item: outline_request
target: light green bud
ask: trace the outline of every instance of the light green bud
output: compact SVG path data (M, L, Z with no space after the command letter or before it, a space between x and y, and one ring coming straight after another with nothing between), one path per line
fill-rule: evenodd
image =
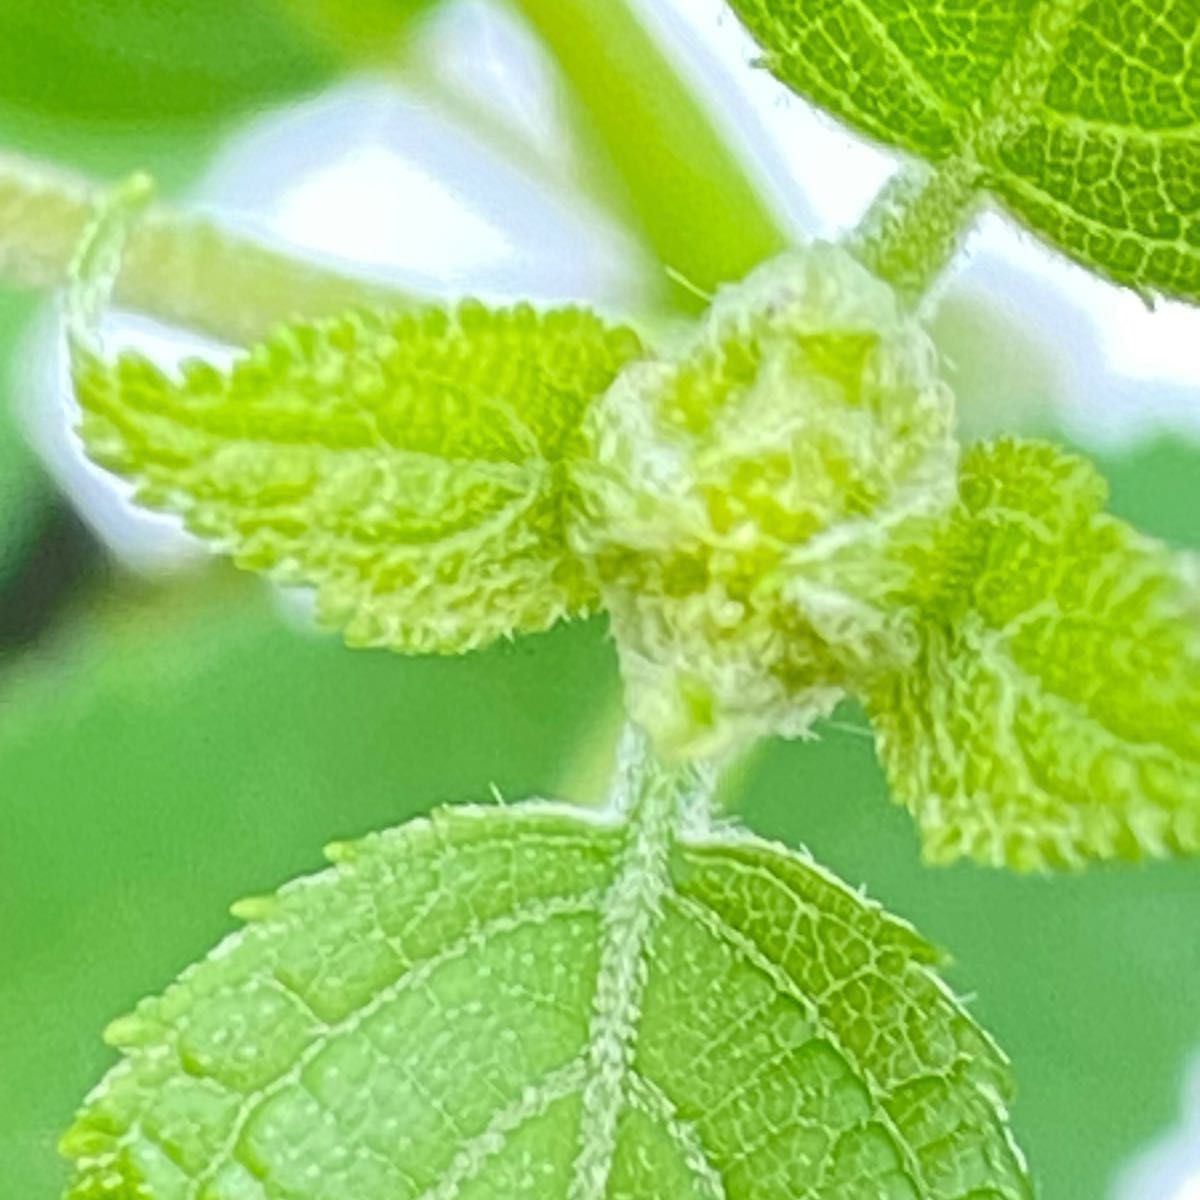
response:
M708 314L671 355L629 364L588 414L584 428L592 449L575 470L571 546L591 568L611 616L632 712L665 753L691 757L719 754L761 734L801 735L837 702L854 676L913 652L894 596L905 587L907 570L897 550L946 511L954 499L957 457L951 392L939 377L935 347L916 320L903 312L891 290L840 247L818 243L768 262L739 284L722 289Z

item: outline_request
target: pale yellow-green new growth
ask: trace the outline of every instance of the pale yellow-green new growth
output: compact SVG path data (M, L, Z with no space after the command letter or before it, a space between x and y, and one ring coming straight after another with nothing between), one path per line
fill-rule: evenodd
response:
M685 756L717 754L762 733L802 734L869 665L906 661L911 647L894 598L908 583L897 545L927 538L955 497L957 446L953 436L953 397L938 375L935 350L921 326L902 313L891 290L839 247L817 243L779 257L719 294L710 312L673 352L629 365L584 420L590 450L576 464L579 514L570 527L571 544L592 566L612 620L632 712L664 751Z
M636 336L576 309L539 313L526 306L497 311L467 302L449 312L357 313L322 322L284 327L224 373L200 361L186 362L175 379L135 353L111 361L76 351L73 376L83 415L81 434L94 461L136 482L138 502L183 515L188 527L233 555L239 565L267 572L282 582L315 585L320 618L343 629L349 643L407 650L463 651L516 631L534 631L592 607L596 595L564 544L564 488L568 464L579 448L578 425L586 407L639 348Z
M1200 573L1196 560L1174 553L1103 512L1105 483L1088 463L1046 444L1003 439L974 446L963 461L960 504L941 539L916 554L914 578L922 582L914 620L921 648L911 666L885 674L864 691L893 793L917 816L929 858L941 861L965 855L990 864L1024 869L1081 865L1086 859L1200 852Z
M741 833L687 822L688 776L655 769L637 783L626 807L597 814L539 802L494 809L458 807L331 851L338 868L235 907L251 924L107 1031L126 1056L91 1095L62 1145L77 1167L69 1200L800 1200L1028 1200L1031 1187L1006 1125L1007 1062L935 975L935 955L920 936L795 852Z
M569 463L581 447L579 425L589 404L640 349L636 334L572 307L539 313L527 305L495 310L467 301L448 311L354 312L329 320L285 326L222 372L201 361L187 361L174 377L135 353L109 361L95 346L94 328L130 206L120 195L85 240L70 305L72 364L85 447L96 462L134 482L140 503L182 515L188 527L230 553L240 565L267 572L282 582L315 585L320 617L344 630L348 642L407 650L463 651L516 631L535 631L594 605L595 590L565 547L564 498Z

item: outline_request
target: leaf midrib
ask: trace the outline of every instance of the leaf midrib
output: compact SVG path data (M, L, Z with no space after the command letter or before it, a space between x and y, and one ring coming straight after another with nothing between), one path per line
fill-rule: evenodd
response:
M994 79L984 102L968 129L963 149L982 162L990 162L1001 140L1027 125L1042 104L1052 75L1078 18L1091 0L1039 0L1031 9L1028 25Z
M567 1200L604 1200L616 1148L618 1116L629 1101L633 1056L639 1030L640 1006L647 979L646 960L651 937L663 913L665 898L671 887L669 858L679 819L679 796L673 775L651 768L626 781L635 793L615 796L615 804L628 806L627 833L612 880L601 901L601 934L600 955L586 1050L587 1074L583 1089L577 1153L573 1165Z

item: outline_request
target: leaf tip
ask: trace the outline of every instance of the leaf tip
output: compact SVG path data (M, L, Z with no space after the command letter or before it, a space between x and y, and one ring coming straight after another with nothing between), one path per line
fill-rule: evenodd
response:
M278 897L271 895L246 897L234 902L230 907L231 914L237 919L248 922L256 922L270 919L278 913L279 909Z
M81 237L68 271L69 285L66 307L68 337L73 349L78 352L91 350L102 313L115 285L126 240L133 224L152 198L155 188L153 179L145 172L137 172L119 183L102 198Z
M347 841L332 841L324 846L322 852L327 861L334 865L342 865L352 862L358 857L359 851L355 843Z
M109 1148L110 1138L84 1119L77 1119L60 1137L57 1144L58 1151L63 1157L79 1160L97 1156Z
M154 1025L136 1011L121 1016L110 1022L103 1031L102 1035L104 1042L115 1049L124 1050L131 1049L144 1045L151 1040L155 1032Z

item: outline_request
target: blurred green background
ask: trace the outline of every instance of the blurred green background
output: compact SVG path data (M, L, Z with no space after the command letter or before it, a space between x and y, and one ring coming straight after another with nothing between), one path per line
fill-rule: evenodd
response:
M453 661L345 651L260 584L206 561L164 573L135 572L92 533L94 515L54 484L14 413L29 406L27 356L51 351L28 333L47 298L0 286L0 1158L0 1198L55 1200L64 1178L53 1147L74 1106L113 1060L99 1030L234 929L229 903L320 865L323 843L395 823L440 801L559 792L593 800L613 728L618 683L602 620ZM1046 1200L1110 1196L1119 1170L1176 1122L1186 1067L1200 1044L1200 863L1100 869L1073 878L1021 879L971 868L924 869L910 821L889 803L868 740L838 727L812 745L768 745L730 779L731 800L755 830L812 851L952 951L951 981L1012 1056L1020 1085L1015 1121ZM184 195L247 116L312 95L350 73L368 69L400 85L429 87L410 42L435 5L382 0L351 6L328 0L7 0L0 10L0 146L111 179L139 167L152 171L168 197ZM575 159L571 183L639 245L647 263L665 263L704 287L736 275L784 241L786 222L761 195L745 156L717 131L689 86L617 0L515 0L513 8L558 67ZM1053 344L976 293L950 294L937 319L938 335L954 363L969 427L1052 429L1062 366ZM1118 512L1176 545L1200 547L1200 445L1166 434L1101 455ZM655 268L630 302L662 322L696 301Z

